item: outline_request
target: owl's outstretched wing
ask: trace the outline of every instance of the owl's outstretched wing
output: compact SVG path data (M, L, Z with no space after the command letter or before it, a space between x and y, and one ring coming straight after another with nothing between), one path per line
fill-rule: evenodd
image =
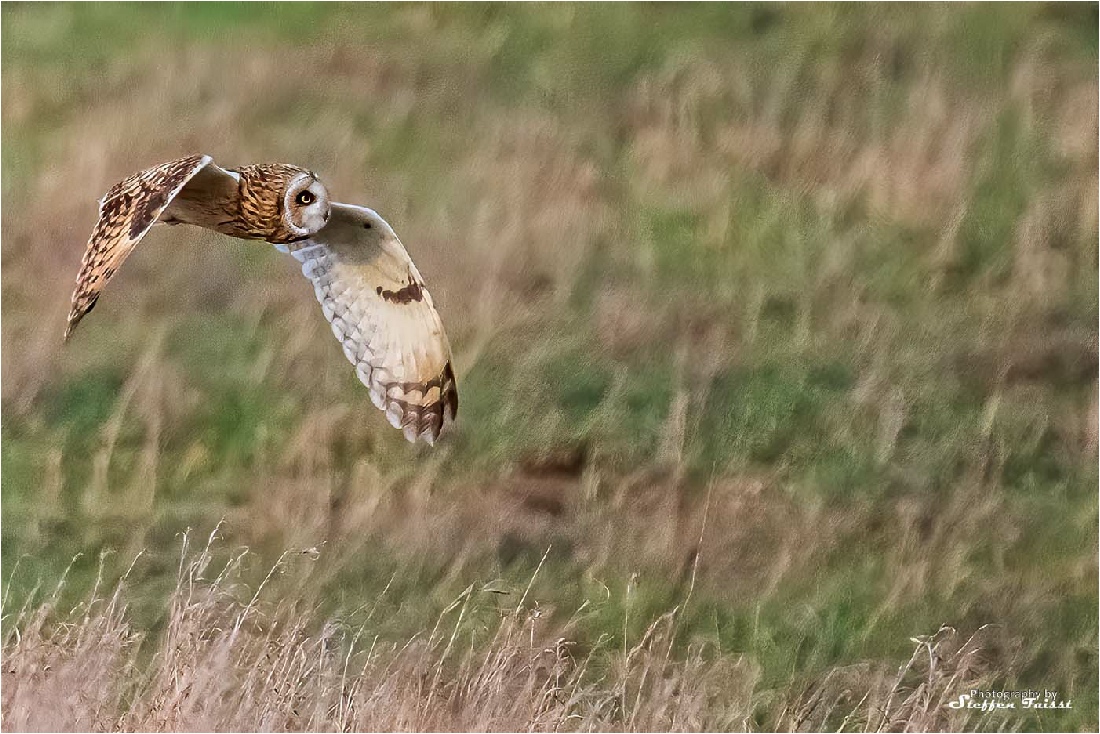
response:
M138 172L111 187L99 203L99 218L90 236L77 279L65 333L66 341L79 322L95 305L103 289L138 243L182 190L191 183L201 198L217 188L236 185L236 179L212 163L211 156L192 155Z
M389 225L370 209L333 203L329 223L309 240L275 247L294 256L302 265L302 273L311 280L324 314L375 405L385 412L386 418L412 442L422 439L431 445L456 417L458 398L449 342L434 303L408 253Z

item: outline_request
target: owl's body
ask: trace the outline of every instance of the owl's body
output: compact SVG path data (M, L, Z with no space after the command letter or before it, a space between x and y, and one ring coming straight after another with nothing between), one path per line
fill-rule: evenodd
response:
M422 439L431 444L456 416L458 400L449 344L429 293L400 240L386 222L370 209L330 202L325 186L308 170L284 164L261 164L232 169L220 169L209 156L194 155L144 170L113 186L100 202L100 215L89 240L73 295L65 339L94 306L107 282L155 223L195 225L237 238L265 240L303 263L303 273L311 279L325 315L374 402L411 442Z
M197 173L179 193L161 216L161 221L168 223L184 223L196 225L238 238L263 240L273 243L284 243L294 241L320 229L327 220L328 199L323 187L312 173L297 167L284 164L260 164L225 170L210 164ZM303 192L314 193L314 198L308 203L318 207L310 222L300 222L297 226L285 215L288 196L296 196ZM309 191L311 184L316 191Z

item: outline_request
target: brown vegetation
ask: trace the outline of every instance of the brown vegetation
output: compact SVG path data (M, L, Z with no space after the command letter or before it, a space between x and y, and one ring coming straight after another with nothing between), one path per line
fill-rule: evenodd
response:
M53 601L20 612L3 642L3 711L6 730L97 731L690 731L752 728L763 700L777 728L800 731L858 728L865 731L961 729L970 715L944 707L958 692L987 684L981 657L983 632L964 640L948 627L916 643L911 659L898 669L864 665L839 668L806 689L759 691L759 673L750 660L692 644L684 654L671 654L679 628L679 607L651 622L639 639L609 652L603 639L588 647L571 638L573 621L555 625L529 598L530 585L514 604L506 599L483 623L469 623L470 607L489 606L496 591L468 588L447 607L432 628L401 643L383 643L375 632L377 600L343 618L320 619L308 594L270 599L264 588L273 575L287 573L307 579L310 565L326 561L315 551L287 552L255 590L239 582L243 551L218 568L209 545L198 553L185 550L177 585L169 600L162 632L151 636L134 628L128 615L126 578L111 594L93 593L67 613Z

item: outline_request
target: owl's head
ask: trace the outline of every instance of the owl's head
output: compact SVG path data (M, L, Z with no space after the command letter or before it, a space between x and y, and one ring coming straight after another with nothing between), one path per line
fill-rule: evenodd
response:
M327 224L331 212L329 196L326 187L312 172L302 171L288 182L283 200L282 215L284 228L296 237L310 237Z
M232 172L239 175L240 210L242 223L249 236L275 243L286 243L310 237L326 225L331 213L329 194L323 183L311 171L285 164L258 164L239 168Z

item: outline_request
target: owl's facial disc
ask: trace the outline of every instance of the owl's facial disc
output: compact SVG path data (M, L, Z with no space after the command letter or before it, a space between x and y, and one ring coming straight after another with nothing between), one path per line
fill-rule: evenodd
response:
M327 223L331 212L329 196L326 188L312 173L303 172L293 179L287 189L284 200L284 216L288 229L300 236L307 237L316 233Z

